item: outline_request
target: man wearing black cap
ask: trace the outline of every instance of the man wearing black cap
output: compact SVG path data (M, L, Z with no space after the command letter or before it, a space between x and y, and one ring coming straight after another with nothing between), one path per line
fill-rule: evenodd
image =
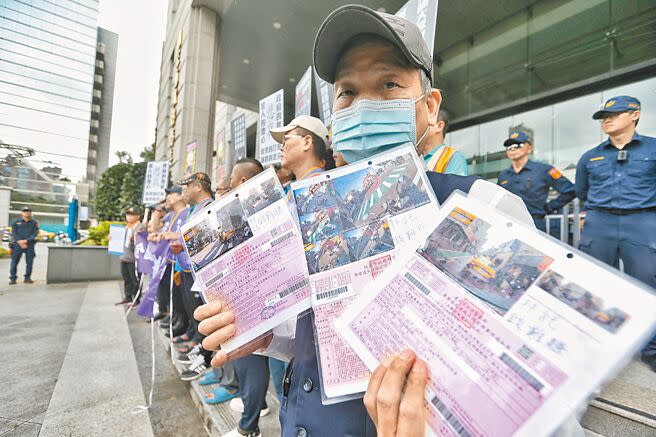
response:
M536 227L546 233L546 226L545 215L550 214L563 207L576 196L574 186L559 170L550 165L530 160L529 157L533 150L533 142L526 132L516 130L504 143L507 156L511 161L511 167L499 173L497 184L520 197L525 203L532 217ZM558 197L547 202L550 188L554 188L559 193Z
M583 154L578 163L576 177L576 191L579 198L585 202L586 218L580 241L581 250L616 268L622 258L625 272L652 287L656 288L656 138L640 135L636 131L641 112L640 100L630 96L617 96L608 100L601 109L593 114L593 119L600 120L604 133L608 135L607 140ZM656 372L656 338L652 340L643 351L643 360Z
M17 276L17 267L23 253L25 254L26 263L24 279L24 283L30 284L34 282L31 279L33 260L35 256L35 246L36 240L39 230L39 226L38 222L32 219L32 212L30 208L26 206L21 209L21 218L17 219L11 224L12 234L10 276L10 285L16 284Z
M320 27L314 45L314 66L319 77L334 85L333 150L341 155L348 164L404 144L411 144L422 150L430 130L437 122L441 98L439 90L431 88L433 58L417 26L404 19L356 5L348 5L335 10ZM280 412L283 436L375 436L377 426L379 435L395 435L400 402L423 405L422 374L425 382L425 365L413 359L397 358L389 365L390 371L383 373L385 384L373 383L364 403L361 399L323 406L313 331L311 313L298 318L293 344L288 345L294 358L288 367L283 386L284 396ZM199 327L208 336L202 343L207 349L216 349L234 333L233 315L219 303L213 302L198 309L194 315L202 321ZM438 200L443 203L456 188L466 193L478 178L428 172L428 178ZM377 404L378 394L388 392L389 384L403 387L408 373L417 390L406 391L406 395L394 392L386 405L377 411L370 409ZM417 416L412 422L422 431L406 434L415 436L423 434L423 408L415 408ZM266 353L274 346L284 347L284 342L274 335L258 346L269 348ZM213 365L220 365L227 360L225 352L219 350L213 360ZM376 422L372 422L365 405Z
M126 230L123 245L123 253L120 257L121 269L121 273L124 283L124 297L122 301L115 303L118 305L131 303L136 296L139 286L139 280L136 273L135 264L135 247L134 236L138 230L136 226L144 226L139 223L140 213L139 208L131 207L125 210L126 226Z

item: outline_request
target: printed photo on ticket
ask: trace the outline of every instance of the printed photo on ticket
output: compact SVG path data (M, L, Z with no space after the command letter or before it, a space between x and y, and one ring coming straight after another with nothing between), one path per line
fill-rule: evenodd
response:
M221 197L193 216L181 229L185 246L191 260L195 278L199 282L206 301L223 300L235 314L236 334L221 347L230 352L257 338L279 324L310 308L310 286L301 235L288 206L288 200L273 170L269 169Z
M360 295L335 323L336 330L372 371L385 358L409 347L428 364L430 377L426 393L427 431L438 436L483 436L494 430L494 436L548 436L605 381L618 371L650 336L656 326L656 298L648 288L545 234L519 224L481 201L454 194L442 207L432 227L432 231L415 252L400 256L394 266L386 270L372 288Z
M324 403L339 402L364 391L369 377L369 370L334 331L333 322L359 293L370 285L374 280L408 244L418 238L418 225L431 222L437 212L438 206L421 164L412 147L401 147L360 162L293 183L292 187L312 290L312 306L314 311L315 331L324 398Z

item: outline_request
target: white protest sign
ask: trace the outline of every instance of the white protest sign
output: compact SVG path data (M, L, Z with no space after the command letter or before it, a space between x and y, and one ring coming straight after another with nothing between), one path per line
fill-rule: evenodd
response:
M147 164L146 176L144 180L144 188L143 192L142 203L146 205L157 203L164 198L168 180L168 161L152 161Z
M284 114L284 90L281 89L259 101L259 121L258 125L259 145L259 159L263 166L280 161L280 146L273 138L270 134L270 129L282 127L284 122L283 118Z

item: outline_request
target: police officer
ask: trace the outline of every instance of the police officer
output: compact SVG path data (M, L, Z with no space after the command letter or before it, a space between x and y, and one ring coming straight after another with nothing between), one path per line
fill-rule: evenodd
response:
M35 256L35 246L36 240L39 230L39 226L38 222L32 219L32 212L30 208L26 206L21 209L21 218L17 219L11 224L12 232L12 239L11 250L12 248L10 271L10 285L16 284L17 276L17 266L24 252L26 259L26 265L24 279L24 283L29 284L34 283L31 279L33 260Z
M604 142L583 154L578 163L576 177L576 191L579 198L584 201L587 212L580 243L581 250L610 265L617 267L621 258L626 273L656 288L656 138L639 135L636 131L641 112L641 105L638 99L628 96L617 96L608 100L601 109L593 114L593 118L601 121L603 132L609 136ZM643 359L656 372L656 343L653 339L643 351Z
M532 217L537 228L546 232L546 226L545 215L550 214L563 207L576 196L574 185L557 169L550 165L530 160L529 157L533 150L532 139L524 132L518 131L512 133L504 143L507 157L511 160L511 167L499 173L497 184L520 197L526 205ZM550 187L554 188L559 194L556 198L547 202Z
M428 136L429 128L436 124L441 98L440 91L431 87L433 62L431 55L419 29L407 20L357 5L348 5L335 10L320 27L314 46L314 61L316 72L322 79L335 84L335 97L333 125L333 147L348 164L388 149L396 144L410 142L421 147ZM362 399L323 406L313 331L312 312L298 318L294 339L287 343L275 334L241 352L248 353L266 346L265 354L275 345L280 354L288 350L293 359L288 368L283 385L284 397L281 403L281 428L283 437L356 436L370 437L376 435L376 426L369 416ZM234 315L218 302L212 302L197 309L195 316L202 320L198 330L209 336L202 342L205 348L216 349L235 332ZM428 178L439 201L444 202L455 189L467 192L477 177L452 175L429 172ZM385 127L390 125L384 100L404 99L404 109L396 114L414 123L397 124L396 132L385 131ZM340 123L336 121L346 108L354 111L353 118L363 120L364 114L384 124L371 131L361 124ZM219 350L211 362L218 367L227 360L226 352ZM419 382L413 399L420 404L423 387ZM381 410L374 419L378 416L395 419L393 411ZM369 112L365 114L357 103L366 99ZM352 127L347 136L343 129L347 126ZM375 392L367 399L377 399ZM389 408L398 412L398 405ZM403 367L394 365L395 370Z

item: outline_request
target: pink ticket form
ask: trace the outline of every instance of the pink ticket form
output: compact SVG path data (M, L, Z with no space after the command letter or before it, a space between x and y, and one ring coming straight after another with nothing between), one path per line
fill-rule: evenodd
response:
M267 170L209 205L203 210L194 215L182 228L186 249L191 259L195 277L201 287L206 301L223 300L235 314L236 334L222 346L223 351L230 352L258 338L279 324L293 318L310 307L310 286L301 236L288 206L288 202L273 170Z
M621 368L653 331L656 319L656 298L644 287L546 235L512 221L482 202L455 193L443 206L432 227L433 231L416 252L401 256L381 276L374 287L361 295L335 323L336 329L372 371L385 358L409 347L428 364L430 376L426 391L427 435L450 436L549 436L601 384Z
M312 305L314 312L315 333L322 387L323 402L327 404L343 401L360 395L366 388L370 373L366 366L334 330L333 323L362 290L366 289L403 249L411 251L417 246L410 244L419 238L422 222L425 230L438 212L438 207L422 166L412 147L401 147L360 162L293 183L292 186L312 289Z

